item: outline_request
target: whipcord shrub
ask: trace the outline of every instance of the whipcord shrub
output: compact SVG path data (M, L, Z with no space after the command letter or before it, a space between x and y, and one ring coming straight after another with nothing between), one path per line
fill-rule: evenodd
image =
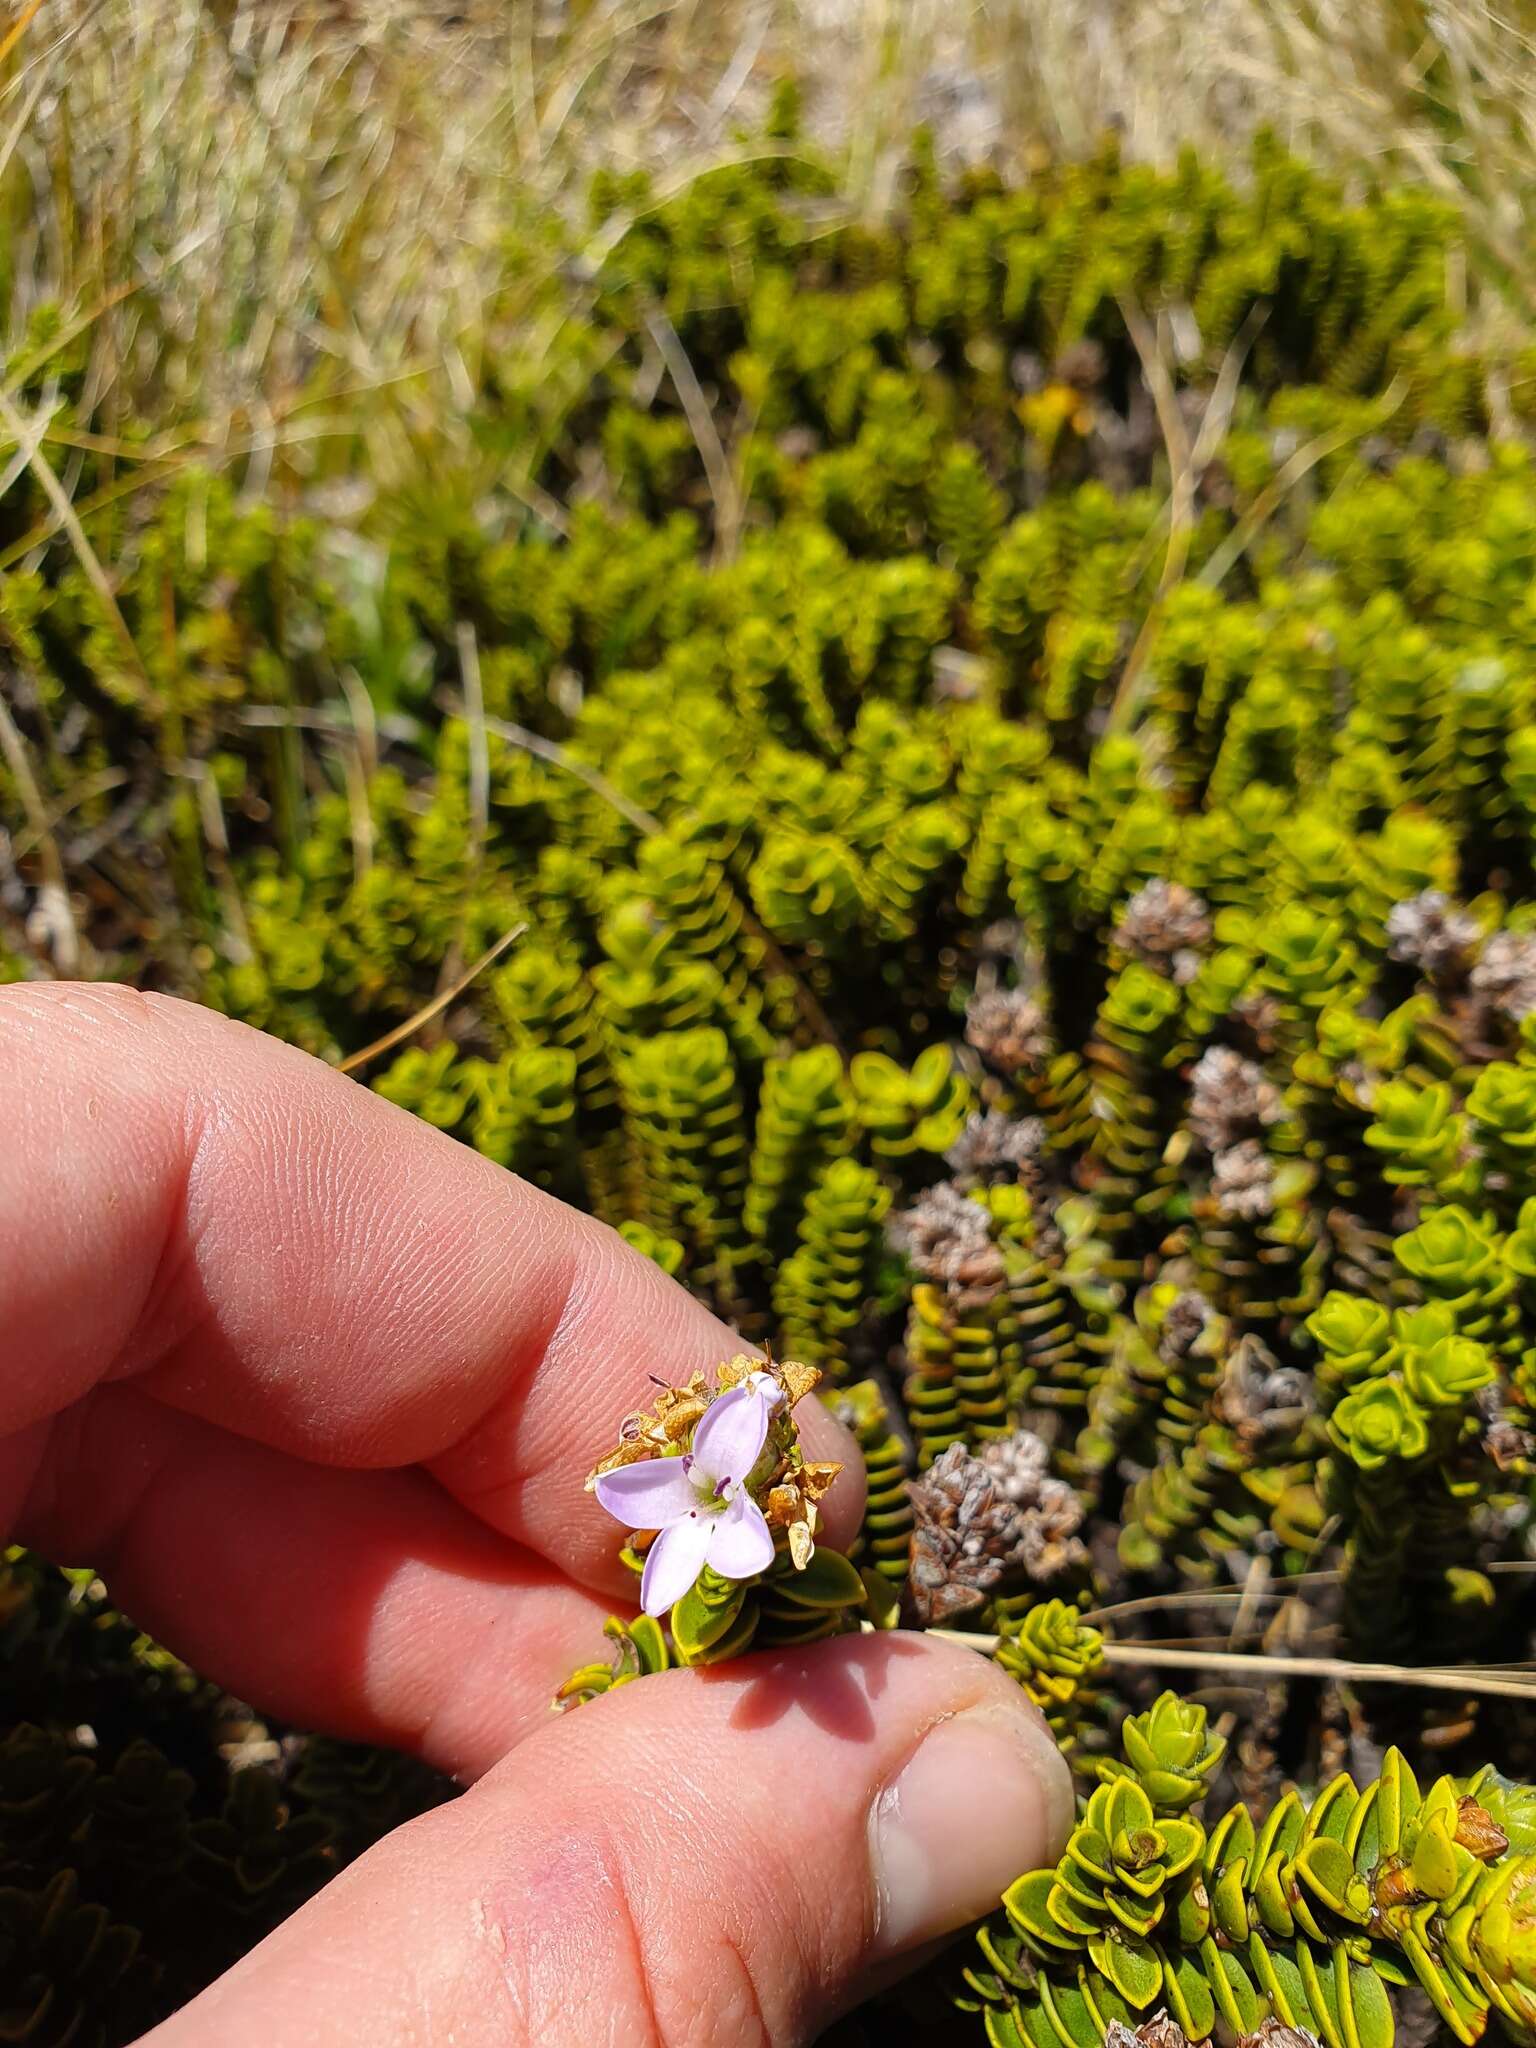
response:
M1103 155L1011 188L982 173L950 188L918 149L888 224L848 221L785 101L769 149L673 194L605 177L582 235L508 236L508 282L547 316L540 358L486 347L475 460L420 426L413 488L373 489L367 448L323 437L283 445L262 475L157 462L130 488L78 308L45 309L10 336L6 387L63 442L88 560L29 469L0 506L5 694L16 741L1 766L0 974L112 973L189 994L337 1061L409 1021L518 924L525 935L366 1078L393 1100L608 1221L757 1340L820 1368L866 1451L871 1503L856 1557L818 1607L769 1591L750 1610L793 1634L877 1617L982 1630L1092 1781L1136 1692L1084 1612L1114 1598L1280 1594L1295 1576L1334 1649L1370 1658L1524 1657L1536 1328L1536 493L1529 356L1478 352L1458 327L1454 212L1419 192L1352 198L1266 140L1240 184L1191 159L1162 175ZM1225 1750L1172 1701L1124 1727L1126 1768L1094 1793L1061 1869L1014 1886L961 1995L1005 2048L1089 2042L1161 2012L1192 2038L1276 2020L1343 2048L1383 2048L1390 1987L1418 1985L1452 2034L1530 2025L1529 1800L1487 1769L1531 1770L1529 1730L1493 1705L1426 1724L1411 1695L1294 1690ZM0 1746L0 1942L26 1997L10 2039L111 2040L185 1993L426 1792L390 1766L255 1727L247 1772L228 1777L227 1707L78 1587L15 1559L4 1592L12 1709ZM615 1623L613 1653L571 1680L569 1700L641 1677L677 1653L660 1629ZM148 1854L200 1909L156 1918L130 1877ZM690 1655L742 1636L741 1613L696 1617Z

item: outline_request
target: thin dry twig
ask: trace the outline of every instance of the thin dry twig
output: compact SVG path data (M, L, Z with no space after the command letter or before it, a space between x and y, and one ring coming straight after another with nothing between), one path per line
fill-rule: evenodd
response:
M1500 1677L1484 1667L1420 1667L1360 1662L1346 1658L1297 1656L1275 1657L1223 1650L1165 1649L1157 1645L1105 1644L1103 1653L1111 1664L1194 1670L1234 1670L1262 1678L1268 1683L1289 1678L1318 1677L1356 1685L1379 1684L1422 1689L1536 1699L1536 1679L1523 1682Z

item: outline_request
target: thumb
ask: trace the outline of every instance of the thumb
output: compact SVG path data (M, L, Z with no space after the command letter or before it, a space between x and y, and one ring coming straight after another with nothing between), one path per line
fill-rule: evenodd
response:
M800 2043L928 1943L983 1915L1014 1876L1055 1857L1073 1815L1070 1777L1038 1712L987 1659L959 1648L903 1635L864 1635L753 1657L710 1671L671 1671L619 1689L541 1730L461 1798L390 1836L150 2039L155 2048L397 2048L433 2041L469 2048L551 2048L595 2041L632 2041L650 2048L726 2048Z

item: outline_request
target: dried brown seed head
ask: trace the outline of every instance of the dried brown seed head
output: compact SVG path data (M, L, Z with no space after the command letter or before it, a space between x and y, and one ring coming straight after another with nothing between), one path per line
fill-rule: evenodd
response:
M1276 2015L1271 2015L1251 2034L1240 2036L1235 2048L1321 2048L1317 2038L1306 2029L1283 2022Z
M1478 919L1457 908L1443 891L1430 890L1394 904L1387 914L1386 929L1391 959L1417 967L1430 980L1440 982L1456 981L1464 974L1479 935Z
M1106 2048L1191 2048L1182 2027L1163 2009L1133 2029L1122 2022L1111 2021L1106 2030L1105 2040Z
M978 1457L957 1443L946 1450L924 1476L908 1485L915 1515L909 1581L909 1605L922 1625L935 1625L981 1606L991 1591L1024 1578L1038 1583L1086 1560L1086 1554L1075 1533L1082 1520L1082 1506L1072 1487L1048 1475L1046 1447L1026 1431L987 1445Z
M1258 1138L1248 1138L1216 1154L1213 1163L1211 1193L1220 1215L1231 1220L1258 1221L1272 1214L1274 1207L1274 1166Z
M1159 878L1147 883L1128 900L1113 940L1120 950L1181 983L1190 981L1199 968L1199 953L1211 940L1212 926L1206 901L1184 885Z
M966 1039L983 1057L1002 1072L1010 1075L1027 1068L1039 1068L1052 1053L1052 1042L1042 1007L1025 989L987 991L972 997L967 1009Z
M1158 1335L1158 1352L1167 1360L1186 1358L1214 1320L1217 1313L1204 1296L1194 1289L1184 1289L1175 1298L1166 1311Z
M1315 1407L1315 1393L1310 1375L1296 1367L1282 1366L1261 1340L1250 1332L1240 1340L1225 1363L1212 1402L1214 1418L1233 1430L1246 1447L1256 1448L1271 1438L1293 1434Z
M1490 937L1469 976L1471 990L1483 1003L1515 1023L1536 1009L1536 934L1501 930Z
M894 1219L889 1232L891 1243L906 1255L915 1272L923 1279L982 1301L997 1293L1005 1283L1007 1270L1001 1249L991 1241L992 1220L989 1210L948 1182L942 1182L924 1192L913 1205Z
M1489 1814L1474 1797L1467 1795L1459 1799L1454 1841L1481 1860L1489 1860L1504 1853L1509 1847L1508 1838Z
M1193 1137L1214 1155L1283 1120L1284 1106L1280 1092L1258 1065L1227 1046L1211 1046L1191 1070L1188 1124Z
M996 1109L972 1114L961 1135L943 1156L956 1176L986 1182L1016 1178L1020 1170L1037 1158L1046 1145L1046 1125L1038 1118L1013 1118Z

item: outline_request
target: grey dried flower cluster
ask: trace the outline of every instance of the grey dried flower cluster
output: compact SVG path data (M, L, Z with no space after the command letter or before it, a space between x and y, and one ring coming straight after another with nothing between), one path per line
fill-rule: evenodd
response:
M1013 1074L1027 1067L1039 1067L1051 1055L1052 1043L1042 1007L1027 990L991 990L974 996L967 1007L966 1041L1001 1072Z
M1211 1045L1191 1069L1188 1125L1196 1140L1214 1155L1284 1120L1284 1104L1280 1092L1258 1065L1227 1046Z
M1320 2048L1319 2039L1306 2028L1287 2022L1272 2014L1261 2022L1260 2026L1250 2035L1240 2037L1236 2048Z
M997 1109L972 1114L958 1139L943 1156L955 1175L984 1183L1012 1179L1037 1158L1046 1143L1046 1128L1039 1117L1014 1118Z
M1244 1028L1259 1051L1267 1058L1274 1050L1280 1014L1279 1005L1274 995L1264 990L1248 989L1233 1003L1229 1014L1233 1020Z
M947 1449L922 1478L908 1485L915 1515L907 1598L913 1617L922 1625L936 1625L982 1606L989 1594L1023 1578L1041 1584L1087 1560L1076 1534L1084 1511L1075 1489L1048 1473L1049 1449L1030 1432L1020 1431L984 1446L977 1456L958 1443Z
M1105 349L1100 343L1091 339L1082 339L1065 345L1053 363L1053 374L1056 380L1084 392L1090 392L1102 383L1107 375L1108 361Z
M1166 1311L1158 1335L1158 1350L1164 1359L1171 1361L1186 1358L1215 1319L1216 1312L1207 1299L1195 1289L1184 1289L1175 1298Z
M1242 1444L1258 1453L1272 1440L1293 1434L1315 1407L1315 1393L1310 1376L1300 1368L1282 1365L1256 1335L1248 1334L1231 1350L1212 1400L1215 1418L1233 1430Z
M1181 2026L1163 2009L1134 2028L1118 2020L1109 2021L1105 2035L1105 2048L1190 2048L1188 2038Z
M1536 1452L1536 1440L1530 1431L1520 1426L1505 1410L1503 1392L1497 1385L1482 1389L1476 1400L1476 1408L1482 1424L1482 1447L1500 1473L1522 1467Z
M1116 947L1183 985L1198 972L1200 950L1210 943L1212 927L1208 906L1203 899L1185 885L1160 878L1147 882L1127 903L1113 937Z
M1182 2027L1165 2009L1133 2028L1120 2020L1110 2020L1105 2031L1105 2048L1192 2048ZM1319 2048L1318 2038L1306 2029L1271 2015L1262 2021L1255 2032L1237 2035L1233 2048Z
M1258 1221L1272 1214L1274 1206L1273 1178L1275 1166L1258 1138L1247 1138L1218 1152L1213 1161L1211 1192L1220 1216L1231 1220Z
M1471 992L1491 1008L1516 1023L1536 1009L1536 934L1503 930L1491 935L1470 973Z
M1006 1282L1006 1269L1002 1252L992 1241L989 1210L947 1181L926 1190L911 1207L894 1218L887 1234L893 1248L905 1254L914 1271L923 1279L942 1286L975 1302L995 1295Z
M1459 979L1465 972L1479 935L1478 921L1466 911L1459 909L1443 891L1429 890L1395 904L1388 913L1386 925L1389 955L1395 961L1416 967L1432 981L1445 982Z

